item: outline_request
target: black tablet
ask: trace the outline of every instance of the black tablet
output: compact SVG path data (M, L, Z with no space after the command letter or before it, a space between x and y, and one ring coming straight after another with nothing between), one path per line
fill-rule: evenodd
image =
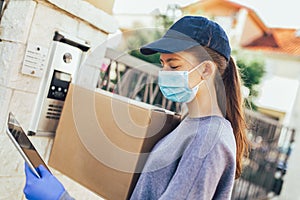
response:
M40 178L40 176L36 169L40 164L44 165L46 169L50 172L49 168L47 166L37 151L18 122L12 113L10 111L8 118L7 126L7 130L6 131L9 137L28 165L35 175Z

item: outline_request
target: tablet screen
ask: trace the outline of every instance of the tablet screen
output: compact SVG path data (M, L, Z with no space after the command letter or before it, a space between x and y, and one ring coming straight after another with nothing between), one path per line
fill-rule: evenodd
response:
M15 140L13 142L21 148L16 148L22 150L21 154L24 156L22 153L24 153L34 168L36 168L41 164L43 165L50 171L40 156L22 128L15 118L11 112L9 115L8 123L8 127L9 133L12 137L10 138Z

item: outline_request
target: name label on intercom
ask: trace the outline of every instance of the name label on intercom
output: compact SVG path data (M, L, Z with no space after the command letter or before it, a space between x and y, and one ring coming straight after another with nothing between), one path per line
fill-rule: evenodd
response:
M28 43L26 50L24 59L21 72L24 74L36 77L42 77L44 69L46 68L47 61L47 57L48 49L42 46L34 44Z

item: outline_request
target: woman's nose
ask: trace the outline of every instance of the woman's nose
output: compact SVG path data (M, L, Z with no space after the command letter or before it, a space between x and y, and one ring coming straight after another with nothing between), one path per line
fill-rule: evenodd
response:
M173 69L168 65L162 65L162 69L160 70L165 71L174 71L174 69Z
M168 67L164 66L163 65L161 70L163 71L167 71L168 69Z
M167 71L168 70L168 66L161 64L161 71Z

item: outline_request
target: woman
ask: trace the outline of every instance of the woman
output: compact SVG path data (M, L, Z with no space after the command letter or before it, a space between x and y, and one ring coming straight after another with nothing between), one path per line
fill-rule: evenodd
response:
M172 25L162 38L141 48L141 52L146 55L160 53L160 60L163 67L159 74L159 86L164 96L172 101L186 103L189 113L176 129L156 144L151 153L130 199L204 199L230 199L234 180L240 176L242 168L242 159L247 150L247 140L245 134L245 123L243 114L240 78L237 68L230 55L231 51L228 39L223 29L217 24L205 18L197 16L185 16ZM34 181L30 170L26 167L27 182L23 192L30 199L47 199L48 193L44 188L53 187L50 199L72 199L59 182L42 167L38 168L43 176L41 181Z

